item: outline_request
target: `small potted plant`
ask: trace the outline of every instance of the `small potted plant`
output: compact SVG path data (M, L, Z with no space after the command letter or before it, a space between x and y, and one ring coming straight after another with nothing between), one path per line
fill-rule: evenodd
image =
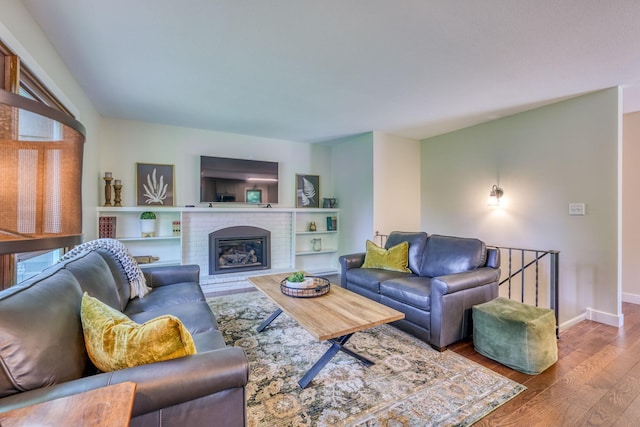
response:
M294 288L305 288L313 286L313 279L311 278L305 277L304 272L299 271L290 275L287 279L287 284L286 282L287 287Z
M140 218L140 225L141 233L142 237L154 237L156 221L156 215L154 212L146 211L141 213Z

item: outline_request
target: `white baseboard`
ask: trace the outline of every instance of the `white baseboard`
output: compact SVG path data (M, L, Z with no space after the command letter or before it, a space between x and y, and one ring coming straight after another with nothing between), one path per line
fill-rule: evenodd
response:
M639 304L640 306L640 295L636 294L629 293L623 292L622 295L622 302L632 303L635 304Z
M582 314L562 323L562 324L559 325L559 331L563 331L570 328L571 327L586 319L586 313Z
M620 327L624 325L624 314L616 315L588 308L587 307L586 315L586 319L594 321L608 325L616 327Z

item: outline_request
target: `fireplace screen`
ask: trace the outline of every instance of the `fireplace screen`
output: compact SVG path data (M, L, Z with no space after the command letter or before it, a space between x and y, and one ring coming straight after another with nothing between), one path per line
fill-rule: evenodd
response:
M209 263L210 275L244 271L266 269L270 268L270 232L261 228L246 226L225 228L209 234Z

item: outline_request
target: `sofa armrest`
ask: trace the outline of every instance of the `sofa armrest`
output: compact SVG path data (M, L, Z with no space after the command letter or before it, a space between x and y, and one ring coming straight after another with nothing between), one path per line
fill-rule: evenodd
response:
M143 271L147 285L152 288L182 282L192 282L199 283L200 270L199 265L194 264L192 265L163 266L156 267L144 268Z
M116 383L131 381L137 383L136 394L133 410L133 417L230 389L245 387L248 381L249 365L244 350L238 347L228 347L221 349L197 354L190 356L113 372L109 382Z
M433 278L431 284L431 291L441 295L453 293L498 281L500 276L500 269L488 268L484 267L472 271L448 275Z
M473 271L436 277L431 280L431 323L429 343L442 351L448 345L472 334L472 306L488 301L498 296L498 284L501 270L484 267Z
M359 268L363 265L365 257L365 253L358 253L345 255L339 257L339 261L341 268L341 286L346 288L346 271L355 268Z
M133 410L133 417L230 389L241 388L247 385L249 370L248 362L244 350L238 347L228 347L222 349L200 353L186 357L94 375L71 381L20 393L0 399L0 413L6 411L68 396L110 385L129 381L137 384Z

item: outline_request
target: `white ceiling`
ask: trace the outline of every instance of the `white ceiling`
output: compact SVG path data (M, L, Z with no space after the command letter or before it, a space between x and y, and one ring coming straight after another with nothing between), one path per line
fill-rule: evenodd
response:
M624 112L640 111L640 1L636 0L282 0L22 0L98 110L103 116L299 141L315 142L375 130L420 139L454 130L588 92L618 85L625 87Z

